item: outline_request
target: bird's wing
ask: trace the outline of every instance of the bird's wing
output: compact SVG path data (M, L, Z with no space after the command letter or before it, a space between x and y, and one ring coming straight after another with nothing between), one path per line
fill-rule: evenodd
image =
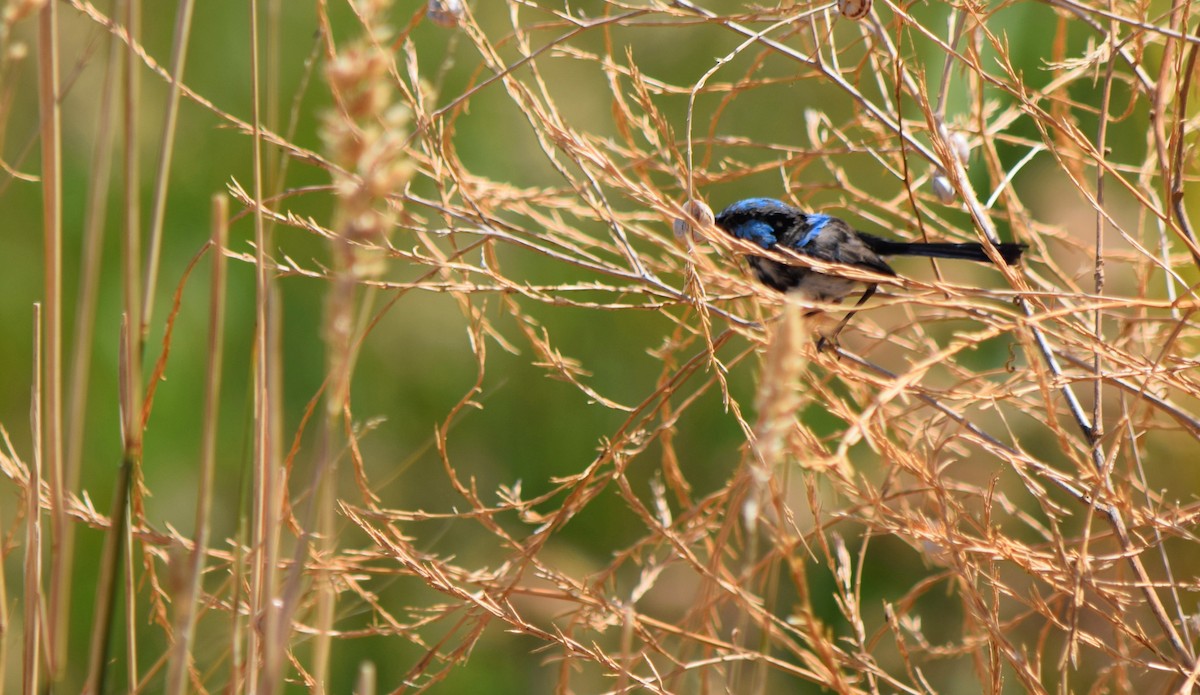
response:
M824 261L859 267L886 275L896 274L879 255L843 220L822 215L809 215L808 219L813 223L791 231L780 241L797 251Z

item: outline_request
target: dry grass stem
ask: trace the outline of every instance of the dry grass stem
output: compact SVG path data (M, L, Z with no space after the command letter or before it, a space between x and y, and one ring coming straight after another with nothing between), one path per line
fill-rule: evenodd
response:
M18 503L0 508L0 687L96 692L630 692L675 693L1192 692L1197 686L1200 407L1199 248L1192 229L1199 20L1187 2L792 3L339 0L313 3L251 3L236 17L185 1L168 16L137 1L7 2L0 34L1 190L17 230L42 222L44 258L12 303L37 298L32 359L11 357L30 431L4 420L0 489ZM1029 245L1015 266L898 258L891 278L737 240L715 226L713 212L738 199L766 196L844 218L862 230L912 241L951 241ZM880 285L828 351L813 344L851 305L815 304L762 287L747 270L747 253ZM121 207L106 213L113 137L121 129ZM23 64L21 40L36 40L36 67Z

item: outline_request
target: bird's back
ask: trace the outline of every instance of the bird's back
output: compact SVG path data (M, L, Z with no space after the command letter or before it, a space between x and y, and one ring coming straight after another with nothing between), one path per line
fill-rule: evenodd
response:
M807 213L774 199L755 198L739 201L729 206L716 217L716 224L736 237L754 243L767 250L786 249L824 261L854 266L888 275L896 274L848 224L839 219L819 213ZM796 291L814 301L836 302L855 290L857 282L841 277L814 272L802 266L785 264L760 256L749 256L749 263L760 281L781 292Z

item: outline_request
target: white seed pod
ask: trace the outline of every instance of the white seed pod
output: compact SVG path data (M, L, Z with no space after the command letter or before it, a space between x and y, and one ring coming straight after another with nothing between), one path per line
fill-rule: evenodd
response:
M958 131L954 131L949 134L947 139L952 150L961 162L965 165L969 159L971 147L966 136L962 133Z
M845 18L857 21L863 18L870 12L872 4L872 0L838 0L837 6L840 14Z
M429 0L427 7L426 15L430 21L440 26L448 28L457 27L461 21L465 11L462 0Z
M939 170L931 177L930 186L935 196L944 204L948 205L957 201L957 195L951 182L944 172Z
M699 228L711 226L715 223L715 217L710 207L705 202L694 200L689 200L682 206L688 217L678 218L673 221L673 230L677 240L696 240L700 239Z

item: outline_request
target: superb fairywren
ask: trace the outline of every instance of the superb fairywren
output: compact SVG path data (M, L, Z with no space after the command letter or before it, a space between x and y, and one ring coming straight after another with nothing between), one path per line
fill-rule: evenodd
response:
M898 275L884 260L884 256L907 255L991 262L981 243L939 243L894 241L855 230L842 220L821 213L808 213L775 199L752 198L735 202L717 215L715 221L717 225L737 238L754 243L767 250L783 247L822 261L847 265L890 276ZM861 282L758 256L748 256L749 264L760 281L781 292L795 291L808 300L836 303L856 290ZM1004 262L1011 265L1019 260L1027 245L1017 243L997 243L994 247ZM876 284L867 284L864 294L855 306L859 306L875 292ZM832 333L834 338L854 313L852 309Z

